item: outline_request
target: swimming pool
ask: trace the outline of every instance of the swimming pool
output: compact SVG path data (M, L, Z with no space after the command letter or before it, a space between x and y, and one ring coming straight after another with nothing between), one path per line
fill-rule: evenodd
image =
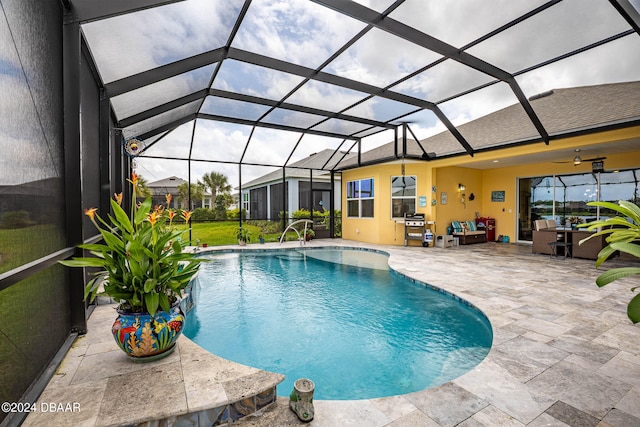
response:
M386 255L364 250L307 248L299 250L251 251L205 255L211 262L203 263L194 288L195 307L188 315L184 334L200 346L221 357L254 367L284 374L287 378L278 388L278 395L288 396L296 379L303 377L312 379L316 385L315 399L340 400L364 399L409 393L447 382L470 370L484 359L491 346L492 332L488 320L475 308L445 293L415 282L389 270Z

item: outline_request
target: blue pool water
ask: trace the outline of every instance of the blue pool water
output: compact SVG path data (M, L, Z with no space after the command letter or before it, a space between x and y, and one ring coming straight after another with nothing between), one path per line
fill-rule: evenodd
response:
M194 291L195 307L188 316L184 334L200 346L221 357L251 366L287 375L285 381L278 386L278 395L288 396L296 379L306 377L316 383L315 398L337 400L364 399L409 393L444 383L461 375L477 365L488 353L492 340L491 328L486 318L478 311L446 294L409 280L389 270L386 255L369 251L338 249L308 249L264 252L227 253L207 256L211 261L202 264Z

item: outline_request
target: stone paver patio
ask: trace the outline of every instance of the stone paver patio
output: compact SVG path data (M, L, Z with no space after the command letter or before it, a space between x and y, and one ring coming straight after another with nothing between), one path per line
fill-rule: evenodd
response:
M493 346L486 359L470 372L446 384L407 395L359 401L315 401L315 419L310 423L301 423L289 409L287 398L278 398L277 403L233 424L241 426L283 426L306 425L318 427L351 426L443 426L477 427L482 426L640 426L640 325L634 325L626 318L626 304L633 295L629 289L640 284L640 277L627 278L599 289L594 280L601 272L592 260L553 258L532 253L529 245L490 243L450 248L430 248L371 245L338 240L313 240L310 245L356 246L382 250L391 254L389 264L395 270L410 277L444 289L467 300L484 312L490 321L494 332ZM191 396L174 396L176 403L198 396L199 408L206 408L206 397L211 386L218 401L225 401L224 391L214 379L224 372L213 372L211 367L195 376L187 373L199 368L194 364L170 381L198 383L199 390L190 390ZM66 392L75 375L97 375L88 364L90 354L70 354L63 363L71 377L63 381L57 372L41 399ZM98 408L110 406L109 397L125 391L112 389L107 392L96 392L94 386L92 399ZM174 360L156 364L159 372L179 362L183 347L192 351L194 344L182 337ZM604 267L640 264L636 260L627 258L605 263ZM53 418L50 414L46 425L69 425L70 418ZM127 423L105 423L95 417L83 420L83 425L119 425ZM112 360L94 357L95 369L104 369ZM24 425L35 425L45 419L30 416ZM157 413L172 414L172 408L165 402ZM252 374L263 377L250 367L240 377ZM83 365L83 370L67 368L74 365ZM212 381L203 381L203 375L211 375ZM290 390L278 390L279 394L287 395ZM132 416L130 422L140 419Z

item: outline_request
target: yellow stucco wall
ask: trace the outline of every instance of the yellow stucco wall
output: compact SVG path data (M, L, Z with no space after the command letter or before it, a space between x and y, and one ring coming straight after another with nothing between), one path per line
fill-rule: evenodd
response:
M591 171L591 162L585 162L578 166L568 163L564 164L548 162L511 167L499 167L483 170L464 166L469 162L485 159L502 159L543 150L570 148L587 149L589 145L605 141L622 140L640 137L640 127L636 127L551 142L549 146L542 147L542 143L502 150L491 153L479 153L473 157L462 157L426 162L405 162L405 175L417 175L417 197L426 196L426 206L422 207L416 202L418 212L424 213L427 219L436 221L436 234L445 234L452 220L473 220L478 212L479 216L496 218L496 235L508 235L511 241L515 241L518 198L516 192L518 179L549 174L567 174ZM343 238L373 243L404 245L404 227L391 219L391 176L401 175L401 163L395 162L344 171L342 177L343 193ZM346 181L374 177L374 219L346 218ZM638 150L620 154L606 154L605 169L610 170L640 167L640 145ZM505 202L491 202L492 191L505 191ZM462 202L458 187L460 183L465 184L466 208ZM447 203L442 205L441 198L443 192L447 193ZM413 245L420 245L418 241L409 241ZM476 199L468 200L472 192ZM436 193L432 192L432 186L436 187ZM433 198L437 204L432 205Z
M402 166L400 162L391 163L365 167L344 172L342 177L343 187L342 197L343 215L343 223L342 232L343 238L373 243L388 244L404 244L404 230L403 225L399 224L392 218L391 205L391 177L401 175ZM346 181L374 178L374 218L346 218ZM418 196L426 196L426 206L420 207L416 201L417 213L424 213L427 219L431 219L435 216L431 202L433 196L431 191L432 185L432 168L424 162L409 162L405 163L405 175L415 175L417 179L416 190ZM420 242L411 242L415 244Z

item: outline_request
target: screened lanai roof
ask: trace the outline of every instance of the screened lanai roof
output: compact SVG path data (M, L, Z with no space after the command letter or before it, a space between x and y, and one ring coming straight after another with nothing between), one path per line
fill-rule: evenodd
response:
M321 150L364 152L405 135L420 141L444 131L455 145L424 147L427 160L445 156L472 156L483 147L497 148L512 141L478 139L474 133L465 131L464 124L514 105L525 122L527 136L516 143L540 142L542 148L562 134L552 133L533 100L551 89L640 81L640 0L477 1L404 0L196 0L174 1L133 0L123 1L68 0L67 22L78 22L111 106L117 129L122 129L124 138L140 137L147 147L141 156L234 164L285 166ZM619 126L638 124L638 117Z

